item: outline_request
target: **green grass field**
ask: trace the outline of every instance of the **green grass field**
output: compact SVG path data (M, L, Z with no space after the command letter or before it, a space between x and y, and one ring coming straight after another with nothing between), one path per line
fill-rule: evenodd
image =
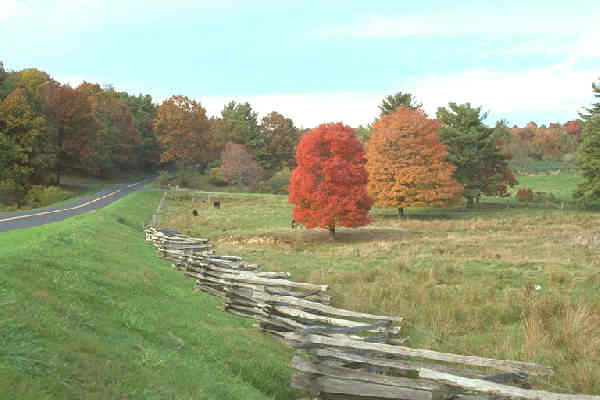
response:
M144 241L142 224L149 221L161 196L161 192L150 191L133 194L102 210L41 227L0 234L0 385L4 398L19 399L287 399L295 397L289 386L291 350L273 339L259 334L250 321L222 312L220 300L208 295L192 291L193 282L158 258L149 244Z
M485 199L478 209L411 209L407 219L398 219L395 209L373 209L373 224L359 229L339 229L337 241L329 242L327 231L290 230L290 207L285 196L205 192L181 192L168 197L161 220L164 225L213 240L218 252L239 255L262 266L263 271L291 271L293 279L330 284L335 305L360 311L406 316L405 332L411 346L501 358L536 361L554 367L555 377L535 381L536 386L549 390L600 394L600 272L600 216L589 212L523 207L510 200ZM298 397L290 388L290 361L293 351L274 339L258 332L251 321L222 312L221 300L192 290L193 282L171 267L143 240L142 223L149 222L162 194L156 190L135 193L104 209L51 225L0 234L0 388L14 399L287 399ZM535 176L525 183L536 190L569 193L577 180L556 175L561 184ZM218 211L202 201L220 199L223 207ZM200 216L192 217L191 210L198 209Z
M325 230L290 229L291 209L285 196L224 193L187 192L170 196L162 217L163 225L197 236L207 237L216 243L218 252L240 255L251 262L258 262L265 271L290 271L293 279L329 284L336 305L359 311L407 317L405 334L410 337L409 345L465 354L533 361L552 366L556 372L555 377L535 380L537 385L548 390L600 394L600 299L597 294L600 289L600 214L588 212L524 206L510 199L485 198L477 209L469 210L460 207L443 209L409 209L407 219L399 219L395 209L372 209L373 224L359 229L339 229L335 242L329 241ZM521 183L536 190L553 192L558 198L566 197L576 186L578 174L536 177L519 177ZM208 198L221 200L221 210L208 207ZM200 216L192 217L192 209L198 210Z
M516 188L530 188L535 192L549 192L554 194L558 199L566 201L572 201L572 194L575 190L578 184L583 183L583 178L580 172L574 172L572 173L562 173L554 175L528 176L521 176L517 177L519 184Z

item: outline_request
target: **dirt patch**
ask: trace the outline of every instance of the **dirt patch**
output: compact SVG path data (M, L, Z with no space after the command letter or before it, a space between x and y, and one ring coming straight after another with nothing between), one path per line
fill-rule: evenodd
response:
M287 241L274 237L267 235L258 235L260 236L246 237L226 236L221 238L217 240L216 244L243 245L273 246L282 247L291 247L291 243Z
M329 234L326 230L315 229L311 230L298 229L290 232L276 232L247 237L241 236L225 236L217 240L216 244L272 246L286 248L291 248L315 244L319 244L330 241ZM415 233L405 229L361 228L362 229L337 231L334 243L348 243L375 242L402 240L414 235Z

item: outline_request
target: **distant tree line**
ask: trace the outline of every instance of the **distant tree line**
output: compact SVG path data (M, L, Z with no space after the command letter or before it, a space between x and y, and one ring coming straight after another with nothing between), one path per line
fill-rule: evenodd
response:
M153 124L158 109L149 95L132 96L124 92L117 92L113 88L85 82L75 88L59 83L46 73L35 69L27 69L16 72L5 71L0 62L0 183L13 189L21 200L33 185L58 185L64 173L77 173L98 177L107 177L118 171L132 171L154 169L159 165L161 151Z
M355 227L370 223L369 212L372 205L397 208L402 216L406 207L436 207L456 204L461 196L465 198L467 207L473 207L482 195L505 196L509 194L508 188L517 184L509 165L514 150L525 148L528 157L562 159L565 154L572 154L578 143L577 164L582 169L585 180L574 194L575 199L587 203L600 203L600 102L585 110L581 120L571 121L563 125L553 124L548 128L530 124L524 130L517 128L509 129L504 121L498 121L493 129L483 124L487 114L467 103L460 105L450 102L448 107L437 108L436 119L429 119L411 94L401 92L386 97L380 106L380 117L371 125L353 130L340 123L324 123L305 134L299 143L296 155L298 166L292 173L288 202L294 204L293 221L309 228L319 227L329 230L331 238L335 238L336 226ZM600 99L600 86L593 85L594 95ZM530 189L518 191L520 196L532 194Z
M510 168L528 160L576 161L586 180L575 195L582 200L600 200L600 101L585 109L578 120L538 127L534 122L522 128L509 128L503 120L491 127L485 126L486 113L468 103L438 108L435 119L430 119L422 110L422 105L412 94L401 92L385 97L379 107L380 115L371 126L352 128L339 124L322 125L310 131L297 128L291 119L274 111L259 120L257 114L248 103L229 102L218 117L209 118L199 102L182 95L172 96L157 106L148 94L135 96L86 81L75 88L58 82L45 72L33 68L20 71L6 71L0 61L0 185L10 186L22 199L33 185L57 185L64 174L78 173L99 177L107 177L119 171L151 171L174 166L189 168L208 174L214 183L244 185L255 188L262 183L277 182L287 187L291 177L293 197L304 205L297 218L306 218L313 206L321 213L326 212L321 203L311 206L308 200L320 185L328 182L328 191L342 193L336 182L351 186L345 174L355 176L368 187L369 201L359 192L352 193L358 203L345 211L353 216L339 219L355 225L368 220L355 212L370 208L371 198L375 205L395 207L402 213L405 207L446 205L456 203L461 196L471 208L482 195L505 196L517 182ZM350 165L349 158L367 171L368 180ZM594 96L600 97L600 84L592 84ZM330 228L335 226L330 213L325 225ZM328 157L336 158L328 168L324 164ZM312 144L302 146L303 137ZM309 188L306 179L318 186ZM310 226L324 225L311 220Z
M151 96L140 94L136 96L94 83L84 82L75 88L58 82L45 72L33 68L20 71L6 71L0 61L0 188L10 188L19 203L35 185L59 185L64 174L76 174L104 178L123 172L151 172L160 168L191 167L201 171L212 172L216 180L225 184L239 183L254 186L261 180L267 180L280 170L288 170L295 167L294 152L302 130L295 127L292 120L276 112L269 113L260 121L248 103L229 102L218 117L208 118L201 104L184 96L173 96L159 105L155 104Z

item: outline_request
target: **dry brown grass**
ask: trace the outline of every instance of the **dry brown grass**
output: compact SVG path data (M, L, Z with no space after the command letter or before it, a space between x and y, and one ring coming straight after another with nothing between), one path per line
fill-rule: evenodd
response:
M263 270L283 270L292 272L294 279L329 284L336 305L358 311L403 316L407 319L405 334L410 337L409 345L459 353L538 362L553 366L556 376L536 382L552 389L600 394L600 301L597 296L600 286L600 246L596 246L600 219L597 215L544 210L508 210L493 208L468 214L459 210L441 210L437 216L424 215L401 220L386 210L375 210L373 224L362 229L340 229L335 242L330 242L327 231L290 229L290 208L285 199L276 197L246 199L241 196L238 202L235 198L224 198L225 208L215 210L193 200L169 203L169 226L195 235L209 237L218 245L218 251L239 255L262 265ZM193 207L198 209L200 216L195 218L186 215Z

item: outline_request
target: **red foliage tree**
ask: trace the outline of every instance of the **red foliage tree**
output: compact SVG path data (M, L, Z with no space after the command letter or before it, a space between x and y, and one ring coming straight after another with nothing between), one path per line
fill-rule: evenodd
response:
M221 166L218 171L219 176L225 181L231 184L241 184L254 186L264 177L265 173L253 156L249 153L243 145L227 142L221 154Z
M581 130L582 130L582 126L580 122L576 120L571 120L573 121L569 121L566 125L567 133L572 136L574 136L578 139L580 138Z
M365 153L352 128L339 123L327 123L309 131L302 138L297 147L296 156L297 167L291 175L289 190L289 202L294 204L293 219L310 229L316 227L328 229L333 240L336 226L355 227L366 225L370 222L368 214L373 202L366 192L367 177Z

